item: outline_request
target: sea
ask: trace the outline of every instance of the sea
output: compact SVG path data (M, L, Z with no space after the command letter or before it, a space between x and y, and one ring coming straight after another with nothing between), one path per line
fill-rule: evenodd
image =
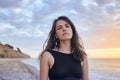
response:
M120 80L120 59L115 59L101 58L96 58L98 59L94 58L95 59L91 58L89 59L88 60L89 74L89 80ZM35 67L39 70L40 70L39 63L38 59L34 58L35 59L26 59L20 60L23 62L27 64L31 65Z
M101 59L90 59L88 60L89 64L89 80L120 80L120 59L110 59L106 58L108 59L104 58L99 58Z

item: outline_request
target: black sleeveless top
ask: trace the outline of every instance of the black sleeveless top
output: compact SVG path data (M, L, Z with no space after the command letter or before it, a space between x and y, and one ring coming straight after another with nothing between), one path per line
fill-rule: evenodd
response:
M54 63L52 67L49 71L49 80L80 80L82 77L82 69L80 61L76 61L73 57L73 54L75 53L67 54L60 52L52 50L48 50L49 53L50 51L50 53L54 58Z

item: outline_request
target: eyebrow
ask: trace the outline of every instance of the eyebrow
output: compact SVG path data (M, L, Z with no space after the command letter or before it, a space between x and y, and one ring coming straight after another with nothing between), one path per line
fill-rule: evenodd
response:
M71 25L69 24L64 24L67 25Z
M62 27L62 25L58 25L57 27ZM68 25L70 24L65 24L65 26Z
M63 26L61 25L59 25L55 27L57 27L58 28Z

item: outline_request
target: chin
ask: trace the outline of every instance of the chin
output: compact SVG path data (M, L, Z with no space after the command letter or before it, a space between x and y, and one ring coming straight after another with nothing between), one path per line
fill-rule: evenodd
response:
M60 40L71 40L73 38L69 37L71 38L64 38Z

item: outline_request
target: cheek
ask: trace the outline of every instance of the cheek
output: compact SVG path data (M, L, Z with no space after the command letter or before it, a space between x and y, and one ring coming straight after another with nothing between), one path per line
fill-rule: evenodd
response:
M58 38L62 35L60 31L57 31L56 34L57 39Z
M70 31L71 35L73 35L73 32L71 28Z

